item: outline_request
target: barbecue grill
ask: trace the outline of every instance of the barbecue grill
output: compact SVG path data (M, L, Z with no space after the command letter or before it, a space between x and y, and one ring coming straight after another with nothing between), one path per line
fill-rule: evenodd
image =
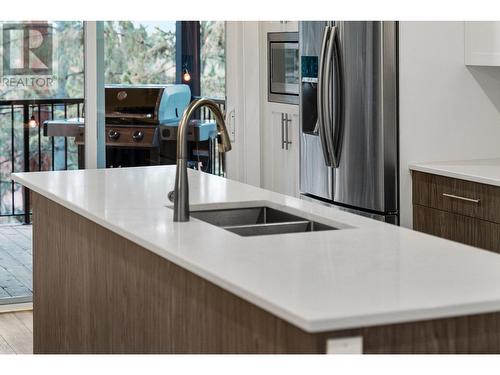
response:
M189 86L179 84L149 85L105 85L105 125L106 147L106 167L118 167L141 166L162 164L162 143L160 137L160 126L169 127L175 127L178 123L185 108L191 100L191 94ZM44 124L44 136L75 136L75 141L78 145L79 163L82 167L84 158L84 119L72 119L48 121ZM164 153L170 153L168 149Z

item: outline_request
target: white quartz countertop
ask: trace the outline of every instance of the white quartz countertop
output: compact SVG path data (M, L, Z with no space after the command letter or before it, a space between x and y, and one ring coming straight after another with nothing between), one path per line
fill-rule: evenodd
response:
M452 161L441 161L422 163L411 163L408 169L422 172L440 175L469 181L491 185L500 186L500 158L493 159L466 160Z
M192 209L206 208L208 204L223 207L238 205L242 202L250 206L265 203L286 210L302 210L306 216L337 224L341 230L252 237L243 237L193 218L188 223L173 223L173 210L167 207L167 192L174 184L175 166L25 173L12 174L13 180L198 275L308 332L317 332L496 311L500 311L500 255L412 231L306 201L274 193L244 184L195 171L189 171L190 194Z

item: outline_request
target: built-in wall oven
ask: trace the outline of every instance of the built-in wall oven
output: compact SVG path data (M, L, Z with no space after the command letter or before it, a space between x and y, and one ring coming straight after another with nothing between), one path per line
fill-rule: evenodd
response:
M299 36L297 32L272 32L268 34L268 101L290 104L299 104L299 81L300 77L299 70Z

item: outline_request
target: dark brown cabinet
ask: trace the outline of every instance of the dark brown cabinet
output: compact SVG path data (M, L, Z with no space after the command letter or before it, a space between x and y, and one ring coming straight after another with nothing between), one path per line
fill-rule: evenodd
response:
M415 230L500 253L500 187L415 171L413 171L413 226Z

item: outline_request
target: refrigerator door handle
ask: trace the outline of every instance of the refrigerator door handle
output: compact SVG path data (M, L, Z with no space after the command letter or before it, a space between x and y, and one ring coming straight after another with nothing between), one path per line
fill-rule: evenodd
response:
M338 31L338 27L333 26L331 36L334 54L335 64L334 63L335 75L335 111L334 116L329 112L329 118L333 126L331 133L332 137L332 167L337 168L340 162L340 156L341 138L344 114L344 93L343 72L341 52ZM333 83L332 69L329 69L329 84ZM332 103L331 96L331 90L328 90L328 102ZM328 106L328 112L331 111L331 106Z
M317 102L317 110L318 120L315 132L319 133L320 141L326 165L330 165L331 161L331 158L327 144L326 138L324 112L324 106L323 88L325 84L324 80L325 78L325 73L324 69L325 63L325 56L329 38L331 31L331 26L325 26L323 36L321 49L318 70Z
M326 63L324 69L323 79L327 81L322 86L322 96L324 105L323 108L323 124L324 138L329 158L327 162L327 166L332 167L337 167L338 165L335 158L334 137L334 127L332 115L332 99L331 95L332 91L332 82L333 78L332 73L332 65L333 55L336 44L336 36L337 28L333 25L331 29L326 58ZM336 85L337 87L337 80Z

